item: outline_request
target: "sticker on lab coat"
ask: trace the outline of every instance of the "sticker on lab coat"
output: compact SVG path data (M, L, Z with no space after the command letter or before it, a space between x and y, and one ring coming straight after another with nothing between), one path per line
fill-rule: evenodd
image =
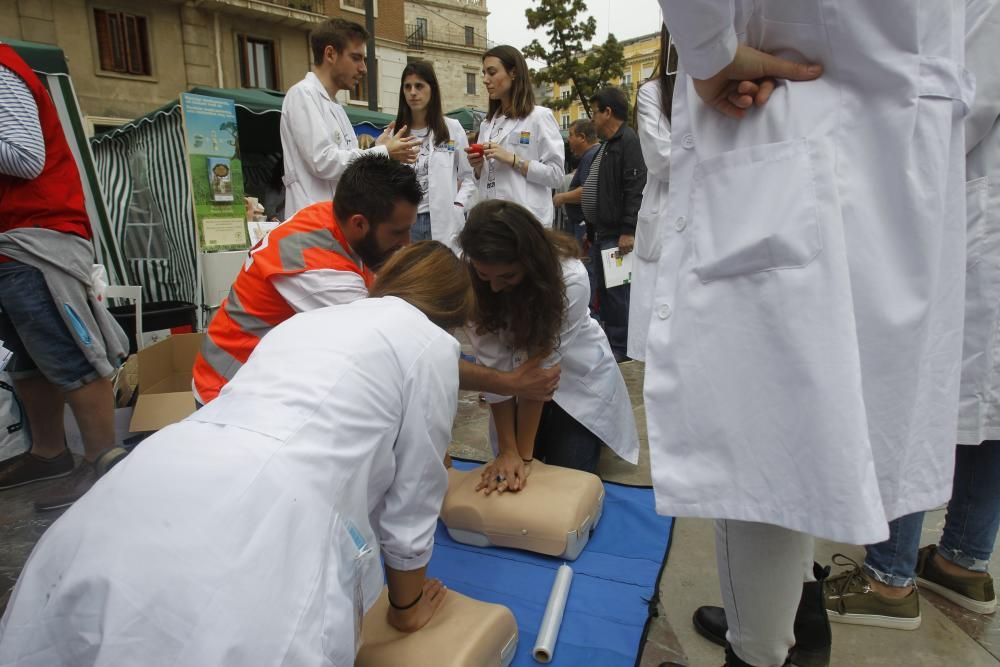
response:
M520 136L519 143L522 145L526 145L530 144L530 139L531 135L530 131L521 131Z
M447 148L448 152L454 152L456 149L456 144L455 140L449 140L447 143Z
M362 637L362 630L364 615L364 596L362 584L363 572L362 559L370 553L372 549L351 519L345 519L344 526L356 550L354 558L354 575L355 585L353 595L355 622L355 650L360 649Z

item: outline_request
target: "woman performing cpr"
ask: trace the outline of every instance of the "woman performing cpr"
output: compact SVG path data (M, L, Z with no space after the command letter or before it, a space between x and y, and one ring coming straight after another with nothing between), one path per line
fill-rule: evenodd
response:
M573 238L544 228L528 210L515 203L496 200L482 203L473 208L460 238L476 298L473 320L467 329L479 363L500 370L511 370L535 355L548 354L547 364L560 363L563 372L553 400L547 403L488 395L497 437L495 460L483 469L480 489L516 492L524 487L534 456L546 463L595 472L602 442L632 464L638 461L638 437L627 389L602 328L589 315L590 284Z
M383 590L382 556L391 604L387 621L402 631L415 631L427 623L446 595L441 583L424 576L448 479L443 462L457 405L459 344L446 330L466 323L470 294L467 269L446 246L431 240L397 252L381 270L367 299L299 314L271 330L218 398L185 420L156 433L96 485L43 535L22 573L0 629L0 663L42 667L106 665L255 665L348 666L354 663L361 618Z

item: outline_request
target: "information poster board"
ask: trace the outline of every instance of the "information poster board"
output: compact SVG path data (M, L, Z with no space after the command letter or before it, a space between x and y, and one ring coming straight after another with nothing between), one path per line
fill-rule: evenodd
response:
M249 249L249 237L247 229L242 165L239 155L239 146L235 106L232 100L182 92L180 99L183 114L191 188L199 246L201 252L216 252Z

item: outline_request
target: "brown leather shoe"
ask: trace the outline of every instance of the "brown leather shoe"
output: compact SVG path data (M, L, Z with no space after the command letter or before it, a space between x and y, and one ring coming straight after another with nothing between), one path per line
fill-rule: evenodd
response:
M73 457L68 449L64 449L62 453L53 458L43 458L28 451L0 462L0 490L18 487L40 481L54 479L70 475L74 467Z

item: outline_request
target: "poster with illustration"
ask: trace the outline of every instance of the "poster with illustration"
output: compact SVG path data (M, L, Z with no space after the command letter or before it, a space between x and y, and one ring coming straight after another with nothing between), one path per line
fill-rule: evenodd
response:
M215 252L247 249L250 245L244 203L244 189L235 106L232 100L182 92L180 98L183 117L195 220L198 228L198 241L201 252Z

